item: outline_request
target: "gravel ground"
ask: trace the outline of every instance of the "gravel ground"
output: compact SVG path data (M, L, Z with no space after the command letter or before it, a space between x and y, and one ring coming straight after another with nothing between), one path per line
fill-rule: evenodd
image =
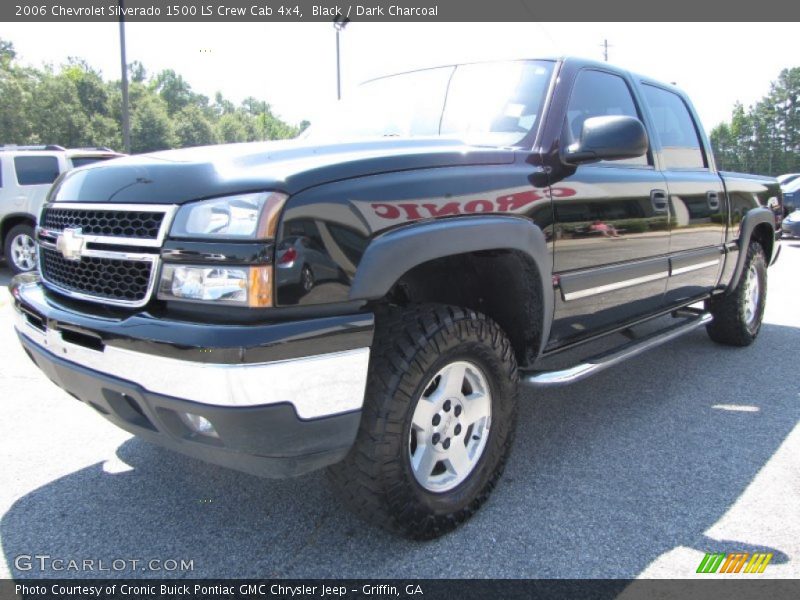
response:
M800 342L800 241L784 241L782 256L771 272L765 324L757 344L743 350L716 346L699 330L579 384L556 390L523 394L517 440L507 471L487 505L464 527L436 542L409 542L365 525L337 505L321 472L285 482L264 480L198 462L133 438L54 386L26 358L13 334L9 294L0 288L0 455L4 456L0 477L0 577L110 576L241 577L378 577L435 578L439 577L580 578L691 577L705 552L766 551L775 555L764 576L800 578L800 387L797 379ZM125 570L101 573L27 569L23 555L48 555L55 559L127 561ZM193 561L193 569L165 572L129 567L131 560ZM1 269L0 284L8 284L8 270Z

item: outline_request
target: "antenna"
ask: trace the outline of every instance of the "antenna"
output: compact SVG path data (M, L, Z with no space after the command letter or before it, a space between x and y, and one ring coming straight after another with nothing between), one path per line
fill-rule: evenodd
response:
M613 47L609 44L607 39L604 39L604 41L602 45L601 43L601 47L603 47L604 61L608 63L608 51L609 47Z

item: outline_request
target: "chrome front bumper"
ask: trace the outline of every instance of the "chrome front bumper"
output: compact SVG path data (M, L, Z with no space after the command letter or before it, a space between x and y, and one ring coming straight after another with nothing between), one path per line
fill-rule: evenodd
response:
M25 312L17 311L16 330L40 348L68 362L117 378L135 383L149 392L214 406L242 407L290 403L301 419L310 419L358 410L362 407L369 359L369 347L342 352L257 364L234 365L193 362L132 351L107 345L100 351L66 341L60 331L48 328L44 330L32 324Z

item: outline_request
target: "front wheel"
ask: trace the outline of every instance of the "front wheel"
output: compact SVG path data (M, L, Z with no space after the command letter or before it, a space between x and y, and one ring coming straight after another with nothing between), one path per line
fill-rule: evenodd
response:
M764 252L760 244L754 241L749 244L742 273L736 287L724 296L714 298L706 302L706 308L713 316L713 321L706 327L711 340L721 344L736 346L748 346L754 341L760 330L766 302L767 286L767 264Z
M514 355L505 333L487 317L467 309L438 305L424 305L403 310L389 309L378 316L361 425L354 446L344 461L329 468L329 476L338 494L354 512L372 522L415 539L430 539L448 532L470 517L485 502L502 472L511 446L516 422L518 374Z
M20 224L11 228L7 235L5 243L4 252L6 260L9 266L14 273L21 273L31 271L36 268L36 248L33 227L26 224Z

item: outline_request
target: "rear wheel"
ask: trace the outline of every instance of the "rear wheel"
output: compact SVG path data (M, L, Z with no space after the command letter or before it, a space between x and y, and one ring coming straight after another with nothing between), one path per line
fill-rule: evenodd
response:
M755 340L760 330L766 301L767 285L767 266L764 251L758 242L754 241L749 244L742 273L736 287L724 296L714 298L706 302L706 308L715 317L707 327L707 331L712 340L721 344L737 346L748 346Z
M404 310L392 309L378 316L362 421L354 446L344 461L329 468L330 478L338 494L354 512L372 522L414 539L428 539L444 534L470 517L486 500L501 474L513 440L516 419L518 370L510 343L500 327L485 316L466 309L437 305L424 305Z
M20 224L11 228L7 235L4 250L4 255L9 266L14 273L19 273L31 271L36 268L36 247L34 239L34 232L33 227L27 224Z

